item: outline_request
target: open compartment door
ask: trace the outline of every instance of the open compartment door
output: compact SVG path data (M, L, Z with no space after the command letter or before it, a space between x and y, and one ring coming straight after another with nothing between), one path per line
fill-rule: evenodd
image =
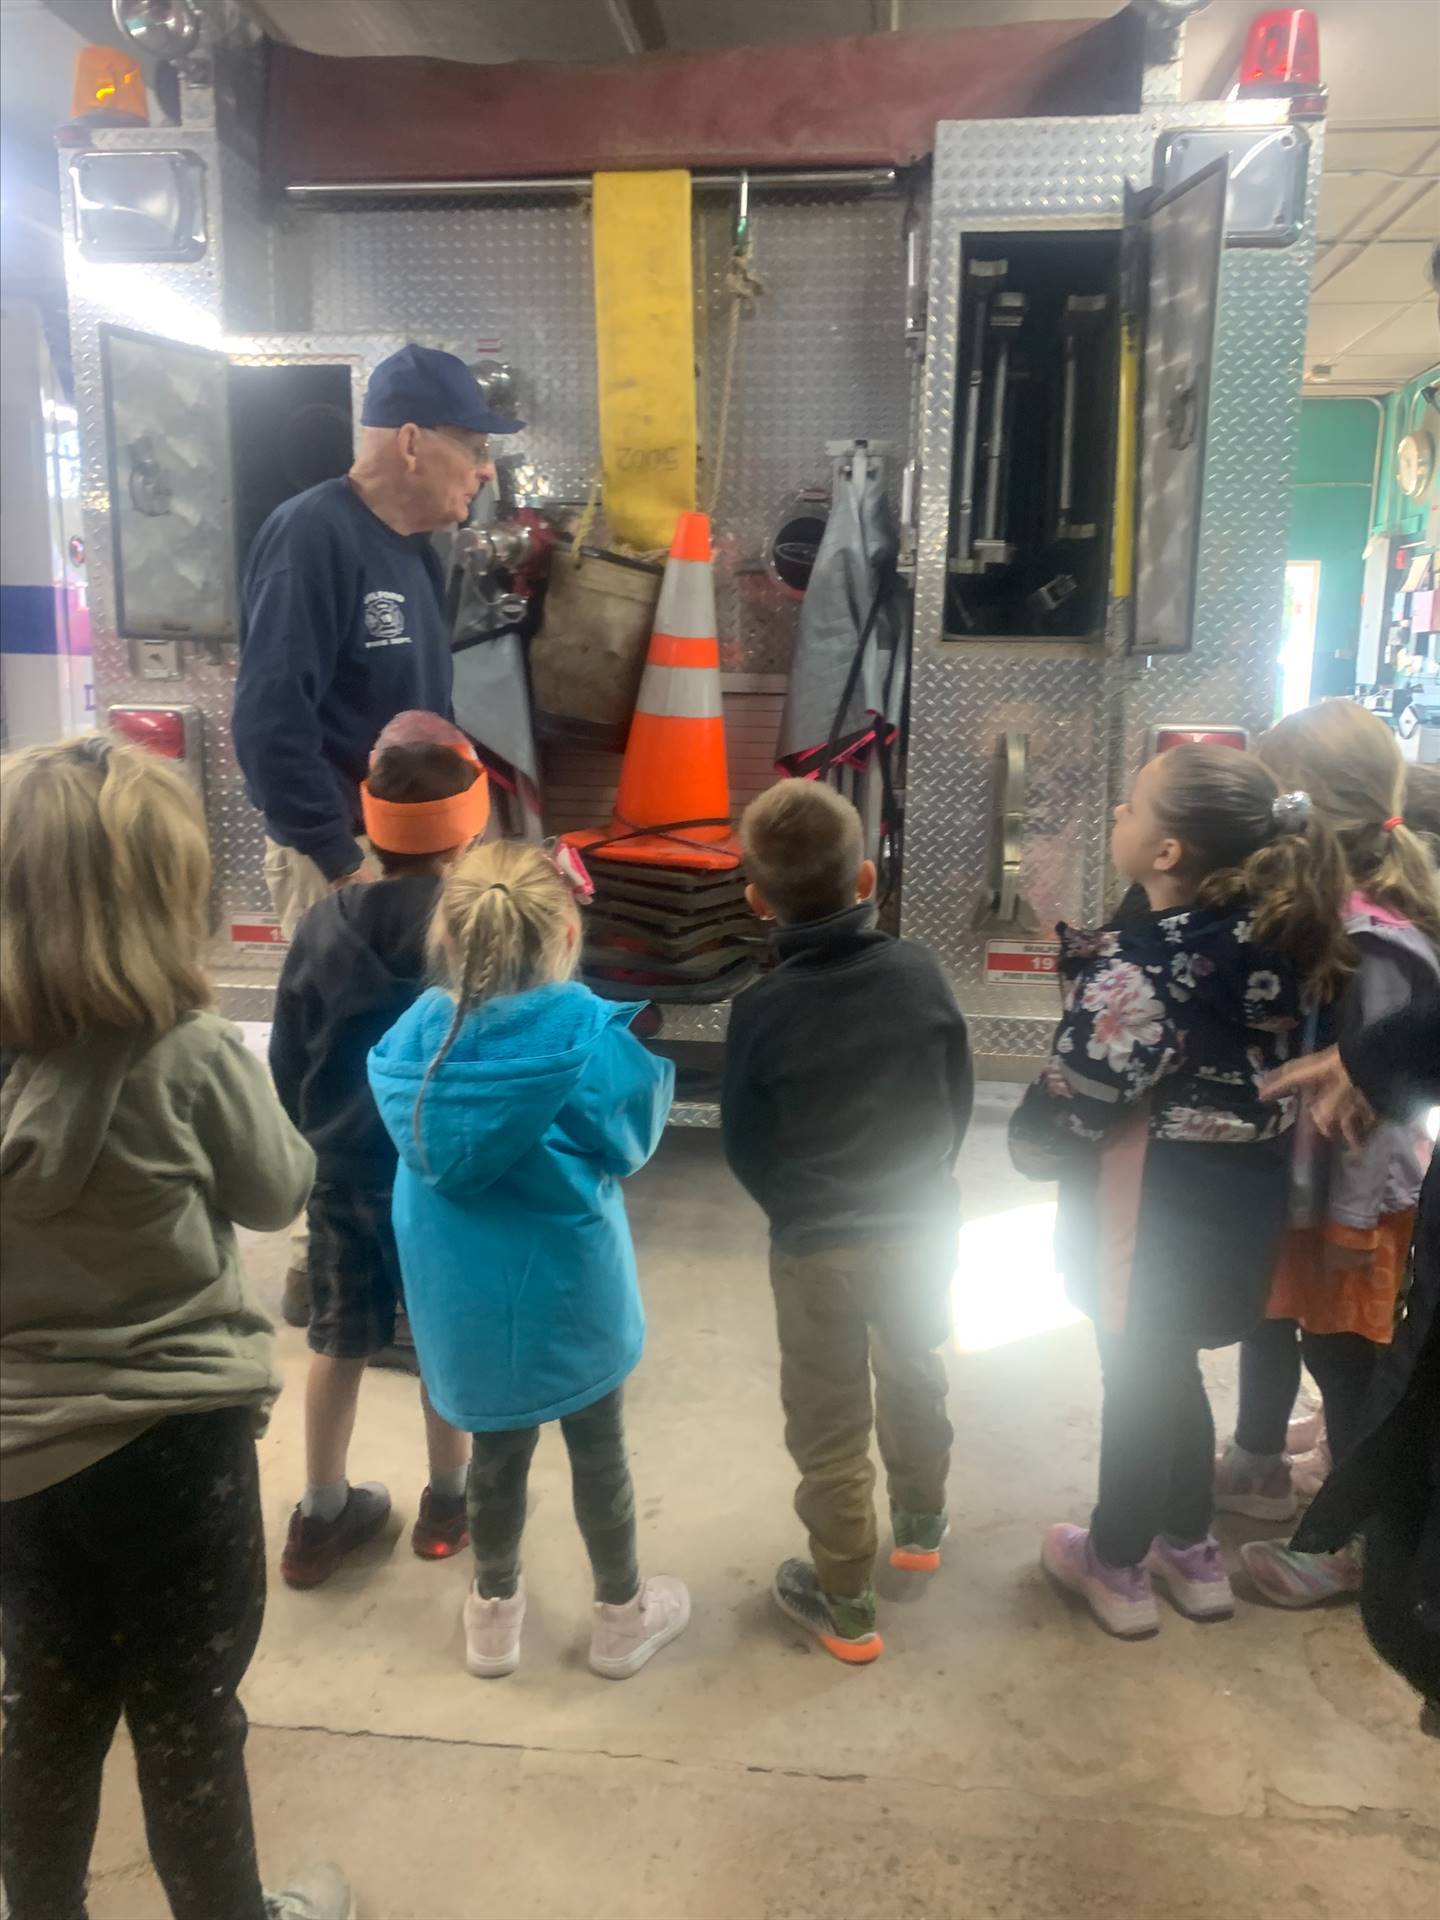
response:
M1192 644L1205 455L1227 193L1227 163L1222 157L1175 191L1154 201L1141 216L1139 237L1145 269L1136 495L1132 651L1147 655L1183 654Z
M228 362L225 354L180 341L108 325L101 328L109 491L113 531L116 631L130 641L218 641L232 638L235 631L232 478L227 399Z

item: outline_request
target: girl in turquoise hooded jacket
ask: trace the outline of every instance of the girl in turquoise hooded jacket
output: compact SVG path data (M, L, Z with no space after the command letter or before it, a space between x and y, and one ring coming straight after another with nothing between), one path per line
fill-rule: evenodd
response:
M641 1582L636 1561L634 1499L623 1432L622 1385L642 1355L645 1323L620 1180L645 1164L659 1143L673 1092L673 1067L647 1051L629 1030L638 1008L604 1001L571 978L579 951L579 917L571 885L547 852L516 842L472 846L448 875L430 931L430 950L441 985L422 996L370 1053L369 1074L379 1111L399 1153L393 1216L410 1320L426 1389L443 1418L474 1436L467 1502L478 1579L466 1602L467 1665L479 1677L506 1674L518 1666L524 1601L519 1562L529 1465L542 1423L559 1419L570 1454L577 1516L596 1578L591 1668L608 1678L626 1678L685 1628L690 1602L681 1582L663 1576Z

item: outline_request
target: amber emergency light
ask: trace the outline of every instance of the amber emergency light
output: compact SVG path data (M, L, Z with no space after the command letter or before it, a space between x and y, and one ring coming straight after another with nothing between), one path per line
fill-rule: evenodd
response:
M76 58L72 112L72 119L125 117L145 126L149 124L148 102L144 80L134 59L118 49L93 44L82 49Z

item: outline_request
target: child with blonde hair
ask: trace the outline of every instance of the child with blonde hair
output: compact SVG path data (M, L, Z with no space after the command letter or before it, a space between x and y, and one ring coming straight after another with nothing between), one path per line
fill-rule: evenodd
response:
M314 1163L235 1029L212 1012L200 955L208 932L210 861L198 798L181 773L161 761L100 736L19 752L0 769L4 848L0 848L0 1205L6 1256L0 1307L0 1627L5 1665L3 1878L12 1920L82 1920L104 1760L122 1713L131 1734L152 1857L176 1920L348 1920L350 1888L328 1867L285 1893L262 1893L243 1761L246 1723L236 1692L256 1647L265 1605L264 1555L255 1443L277 1389L269 1323L247 1291L233 1225L271 1231L287 1226L306 1197Z
M441 984L421 997L371 1052L369 1079L400 1161L394 1192L394 1225L417 1354L432 1403L442 1418L473 1436L467 1505L477 1578L464 1606L468 1668L482 1678L508 1674L518 1666L525 1605L519 1567L529 1469L542 1424L559 1421L570 1458L576 1515L596 1582L590 1665L601 1677L628 1678L686 1628L690 1598L680 1580L638 1573L633 1490L624 1438L623 1385L642 1354L645 1324L620 1180L646 1163L660 1140L673 1089L673 1067L645 1050L629 1029L639 1007L607 1002L573 979L581 930L572 881L549 852L515 842L473 846L449 869L431 925L430 952Z
M1240 1403L1235 1439L1217 1464L1217 1505L1259 1519L1293 1518L1298 1503L1284 1444L1303 1358L1321 1390L1330 1458L1338 1463L1361 1438L1378 1359L1390 1343L1429 1146L1415 1124L1390 1120L1360 1147L1303 1137L1297 1160L1292 1223L1281 1247L1264 1320L1242 1345ZM1254 753L1283 785L1302 786L1339 843L1347 867L1343 927L1359 963L1335 1012L1341 1046L1389 1012L1440 997L1440 896L1428 849L1405 824L1406 769L1393 734L1381 719L1348 701L1333 699L1290 715L1262 737ZM1299 1554L1277 1542L1256 1542L1242 1549L1247 1570L1267 1597L1281 1605L1304 1606L1359 1587L1360 1567L1355 1553Z

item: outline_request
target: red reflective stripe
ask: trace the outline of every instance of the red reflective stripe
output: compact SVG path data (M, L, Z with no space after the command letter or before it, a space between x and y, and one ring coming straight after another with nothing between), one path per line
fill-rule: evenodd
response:
M657 632L652 636L648 657L649 663L660 666L698 668L719 668L718 643L716 638L685 638Z

